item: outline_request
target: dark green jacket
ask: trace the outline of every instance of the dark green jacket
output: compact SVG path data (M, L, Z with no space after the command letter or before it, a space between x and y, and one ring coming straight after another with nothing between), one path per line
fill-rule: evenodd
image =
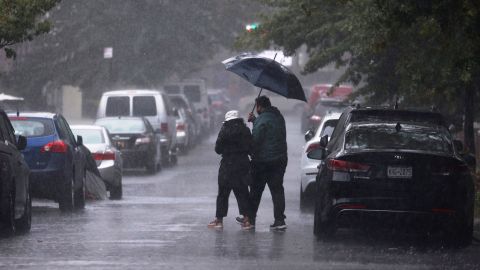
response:
M287 151L286 134L285 121L279 110L274 106L267 108L253 121L253 127L252 132L254 145L253 150L252 160L259 162L272 161L287 157Z

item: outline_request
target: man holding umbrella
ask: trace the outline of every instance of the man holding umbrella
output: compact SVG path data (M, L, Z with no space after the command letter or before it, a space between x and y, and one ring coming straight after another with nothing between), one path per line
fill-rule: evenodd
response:
M269 228L276 230L281 230L286 229L284 210L285 212L285 197L283 183L283 179L288 160L287 149L285 121L283 116L277 108L271 105L269 98L265 96L261 96L256 99L256 110L259 117L255 117L251 112L247 121L253 122L252 136L253 134L253 150L251 166L252 166L252 182L250 188L250 197L252 209L251 223L255 225L255 220L258 209L265 186L268 185L273 201L275 222Z
M250 188L250 196L252 207L251 225L255 224L256 215L264 188L268 184L273 199L275 222L271 225L272 229L286 229L284 210L285 210L285 200L283 184L283 178L287 164L287 151L285 121L278 109L272 106L267 96L260 96L263 89L269 90L287 98L306 101L305 93L297 77L286 67L275 60L276 56L272 59L249 53L246 53L227 59L222 62L227 70L241 77L261 89L256 101L257 119L251 112L248 120L254 124L252 132L254 144L254 149L252 157L252 174L253 182ZM237 221L242 223L243 219L237 216Z

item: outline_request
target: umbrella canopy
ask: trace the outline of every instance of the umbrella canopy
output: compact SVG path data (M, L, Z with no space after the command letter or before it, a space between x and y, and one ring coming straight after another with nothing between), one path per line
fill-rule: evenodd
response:
M306 98L302 87L297 77L286 67L272 59L250 54L243 54L227 59L222 62L225 66L227 70L232 72L238 75L252 84L263 89L269 90L287 98L301 100L306 102Z
M0 95L0 101L22 101L25 99L22 97L18 97L9 95L2 93Z

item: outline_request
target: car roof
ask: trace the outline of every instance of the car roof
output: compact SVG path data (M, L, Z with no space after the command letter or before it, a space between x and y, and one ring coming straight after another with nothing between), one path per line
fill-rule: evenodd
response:
M108 91L103 93L104 96L116 96L135 95L152 95L161 94L162 92L161 90L149 89L126 89L122 90L118 90Z
M402 122L386 121L384 122L362 122L350 123L347 128L347 130L363 129L368 128L372 129L376 129L380 127L390 127L395 128L399 123L402 128L411 129L421 129L438 130L442 130L446 131L447 129L443 126L441 126L434 124L422 122Z
M116 116L112 117L105 117L97 118L95 121L102 119L102 120L105 119L117 120L134 119L142 120L146 119L145 117L141 117L127 116Z
M439 125L446 126L446 123L443 115L437 112L424 110L420 109L398 109L383 107L349 107L344 111L352 114L350 122L362 122L370 117L378 117L387 122L390 117L393 121L406 122L404 121L413 122L426 122Z
M91 130L103 130L104 128L103 126L93 125L70 125L71 130L72 129L76 129Z
M18 116L19 117L30 117L43 118L47 118L52 119L58 115L59 114L48 112L20 112ZM9 112L8 115L10 117L17 117L17 113L15 112Z

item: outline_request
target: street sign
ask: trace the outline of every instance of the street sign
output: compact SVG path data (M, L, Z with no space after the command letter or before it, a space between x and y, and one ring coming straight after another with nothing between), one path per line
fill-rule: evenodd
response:
M113 58L113 48L111 47L105 47L104 49L103 56L104 54L104 59L109 59Z

